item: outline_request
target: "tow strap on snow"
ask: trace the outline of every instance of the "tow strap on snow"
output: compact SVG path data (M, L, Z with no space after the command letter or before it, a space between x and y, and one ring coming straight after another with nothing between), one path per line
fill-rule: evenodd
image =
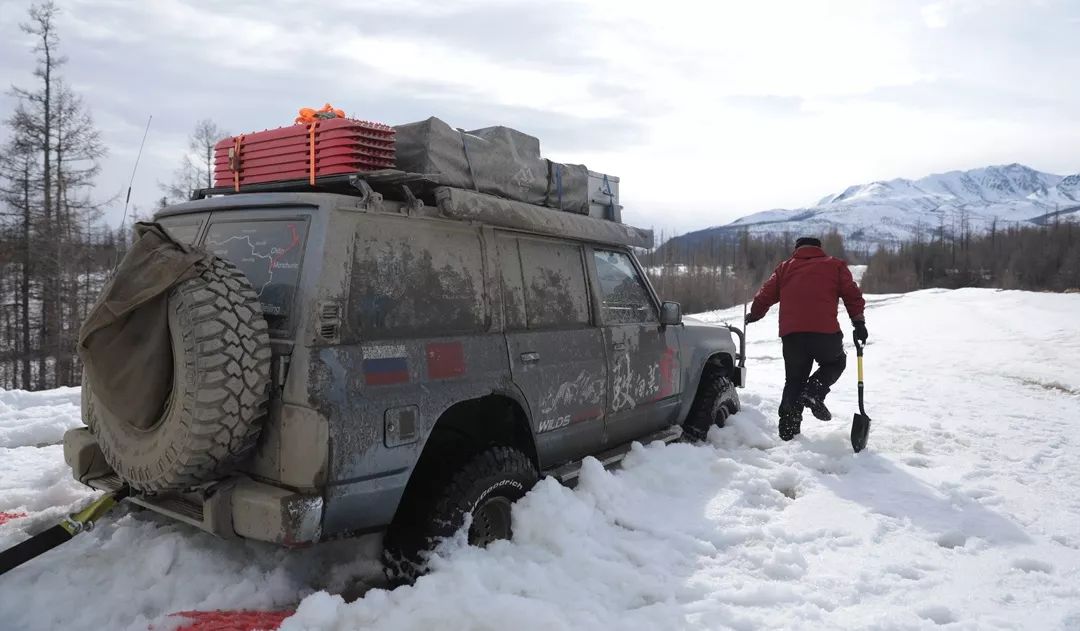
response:
M99 519L129 495L129 488L125 485L116 491L103 495L81 511L70 515L59 523L0 553L0 575L66 542L81 532L91 530Z
M261 611L253 610L225 611L188 611L172 614L168 617L173 622L181 625L175 631L272 631L278 629L285 619L293 615L296 611Z

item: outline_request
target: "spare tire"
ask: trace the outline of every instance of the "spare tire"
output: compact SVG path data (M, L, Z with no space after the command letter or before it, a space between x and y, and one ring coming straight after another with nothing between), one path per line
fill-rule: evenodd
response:
M110 466L135 490L149 493L187 489L222 477L251 451L259 435L269 396L271 352L267 328L257 295L244 274L230 263L212 256L197 274L172 288L168 297L168 319L172 349L172 387L159 416L140 427L109 411L93 393L85 377L83 384L83 416Z

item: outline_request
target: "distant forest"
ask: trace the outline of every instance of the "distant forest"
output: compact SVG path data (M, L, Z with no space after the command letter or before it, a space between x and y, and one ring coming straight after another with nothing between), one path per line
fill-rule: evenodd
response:
M641 263L646 269L657 292L662 299L680 302L684 313L694 313L723 308L747 302L758 288L771 274L779 262L791 256L796 238L803 235L753 235L746 231L715 236L707 241L690 244L683 240L671 241L667 235L659 235L660 246L640 255ZM832 255L856 263L865 262L866 255L846 250L841 235L834 231L821 236L825 250Z
M1059 221L1041 226L1001 226L995 221L986 233L973 233L963 221L956 231L942 226L930 233L917 232L915 238L890 249L883 247L874 252L846 250L842 236L834 232L821 236L825 251L852 264L868 264L860 285L866 293L899 293L929 288L980 287L1062 292L1080 291L1080 222ZM707 243L675 248L663 245L642 255L642 261L662 299L681 302L685 313L693 313L729 307L749 301L777 264L791 255L797 235L790 234L756 236L746 232L718 236Z
M1012 226L1001 230L995 221L988 232L976 234L966 232L953 236L941 232L927 238L918 238L902 244L895 250L881 249L872 256L862 282L863 290L872 293L897 293L929 288L987 287L995 288L1061 292L1080 291L1080 224L1070 221L1058 221L1048 225L1033 227Z

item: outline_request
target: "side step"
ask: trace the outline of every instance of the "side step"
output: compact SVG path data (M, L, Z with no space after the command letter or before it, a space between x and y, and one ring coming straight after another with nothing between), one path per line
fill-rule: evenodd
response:
M681 427L676 424L664 429L636 440L599 453L593 456L607 469L613 468L619 464L630 450L632 444L636 442L646 445L656 441L661 441L668 444L680 438L683 432ZM580 460L565 464L559 467L543 472L543 476L553 477L562 484L571 488L576 486L580 473L582 462Z
M132 495L127 499L131 502L161 513L199 528L205 530L203 504L180 494L171 494L167 495L156 496L152 499L144 496ZM87 484L93 488L109 492L114 492L122 486L122 480L117 474L113 473L105 476L87 481Z

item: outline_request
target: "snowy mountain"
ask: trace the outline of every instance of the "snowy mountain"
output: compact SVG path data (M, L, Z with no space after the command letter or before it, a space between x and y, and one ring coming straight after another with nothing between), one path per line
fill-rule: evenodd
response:
M1043 223L1059 216L1065 219L1080 219L1080 174L1065 177L1041 172L1016 163L1007 165L935 174L916 180L896 179L852 186L840 193L827 196L812 206L796 209L775 209L751 214L727 225L711 228L679 237L694 242L747 229L754 233L822 234L835 227L852 246L873 248L880 244L888 245L912 238L919 232L929 233L944 225L946 231L959 230L965 220L973 231L986 230L995 219L1002 225Z

